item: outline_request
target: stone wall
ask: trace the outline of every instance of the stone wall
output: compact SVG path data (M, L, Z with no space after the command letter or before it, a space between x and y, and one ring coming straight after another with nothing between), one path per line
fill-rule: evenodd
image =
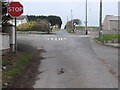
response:
M102 30L103 34L118 34L118 30Z
M99 30L97 29L88 29L88 34L91 35L99 35ZM102 30L102 33L105 34L118 34L118 30ZM83 29L79 30L75 30L76 33L80 35L85 35L86 33L87 32Z
M91 35L99 35L99 30L95 28L88 28L87 31L88 29L88 34ZM85 29L78 29L74 31L77 33L75 34L83 35L87 34L86 33Z

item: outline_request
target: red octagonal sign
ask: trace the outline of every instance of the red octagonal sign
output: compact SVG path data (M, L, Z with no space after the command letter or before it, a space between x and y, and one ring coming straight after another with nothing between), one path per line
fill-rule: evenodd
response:
M22 5L18 2L11 2L8 6L7 10L8 12L11 17L19 17L23 12L23 5Z

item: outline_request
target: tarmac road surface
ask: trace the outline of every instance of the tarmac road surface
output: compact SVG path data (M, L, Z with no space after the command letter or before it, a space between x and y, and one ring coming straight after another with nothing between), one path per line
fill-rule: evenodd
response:
M46 52L42 53L42 55L44 58L41 63L40 68L39 66L39 71L43 73L39 74L38 74L36 82L36 84L32 87L37 88L118 88L118 80L117 75L114 71L118 72L117 71L118 63L117 55L118 55L116 51L117 49L112 48L112 49L105 47L100 46L94 43L91 39L92 36L88 36L72 35L68 33L64 30L59 30L61 31L56 32L56 35L18 35L18 42L31 45L35 47L39 50L43 48ZM112 57L109 62L109 56L107 57L104 56L109 55ZM103 48L104 50L105 51L107 50L108 52L102 52ZM114 61L111 60L114 59Z

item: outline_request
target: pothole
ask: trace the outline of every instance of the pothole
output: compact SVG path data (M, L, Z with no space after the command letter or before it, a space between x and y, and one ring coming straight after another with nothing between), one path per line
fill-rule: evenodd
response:
M118 72L116 72L112 69L111 69L108 71L114 75L117 73Z
M61 69L58 69L58 75L63 74L64 73L64 69L63 68L59 68Z

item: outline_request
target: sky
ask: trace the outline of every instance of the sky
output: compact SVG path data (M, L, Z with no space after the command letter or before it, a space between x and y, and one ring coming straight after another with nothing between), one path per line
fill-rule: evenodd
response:
M24 13L22 14L27 15L47 15L45 16L52 15L56 15L61 17L63 22L62 28L66 24L67 20L67 15L68 17L68 19L71 20L71 9L73 12L73 19L80 19L82 22L83 27L85 24L84 25L85 17L85 0L12 0L15 1L19 1L24 7ZM99 7L100 3L99 5L100 0L88 0L88 26L98 26L99 24L99 9L100 9ZM120 0L103 0L103 21L106 15L118 15L118 3Z

